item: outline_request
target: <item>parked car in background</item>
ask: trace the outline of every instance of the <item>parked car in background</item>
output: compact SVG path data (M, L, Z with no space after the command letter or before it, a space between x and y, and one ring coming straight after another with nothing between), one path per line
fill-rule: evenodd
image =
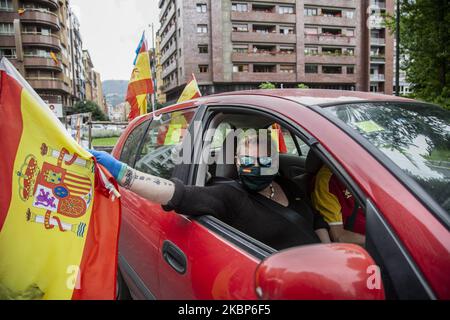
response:
M264 129L277 122L282 128L289 150L280 156L280 174L296 183L302 195L301 201L309 203L311 181L321 166L326 164L355 197L366 215L366 248L345 244L317 245L276 250L217 219L209 216L195 218L164 212L160 205L150 202L127 190L121 189L123 220L121 230L119 257L119 298L129 294L136 299L450 299L450 151L450 113L438 107L407 99L357 92L309 90L262 90L230 93L206 97L169 107L157 112L157 118L147 115L136 119L122 135L113 152L114 156L137 170L168 179L175 177L190 185L207 186L224 179L229 180L237 179L236 167L232 165L198 162L201 152L212 158L225 151L226 146L221 139L208 136L207 129ZM172 155L187 144L193 149L193 164L175 165ZM175 122L180 133L168 140L167 134ZM201 136L193 135L196 120L202 123ZM215 149L209 142L215 140Z

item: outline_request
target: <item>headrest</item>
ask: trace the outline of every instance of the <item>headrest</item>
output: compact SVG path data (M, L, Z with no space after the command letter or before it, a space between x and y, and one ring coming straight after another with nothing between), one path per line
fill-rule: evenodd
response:
M219 152L216 158L217 159L216 170L216 177L221 177L233 179L233 180L238 178L238 174L235 161L235 157L237 148L237 139L233 138L235 134L232 132L228 134L223 143L222 148Z
M308 154L305 164L305 169L307 173L314 174L314 175L320 170L323 165L323 161L319 158L315 152L311 150Z

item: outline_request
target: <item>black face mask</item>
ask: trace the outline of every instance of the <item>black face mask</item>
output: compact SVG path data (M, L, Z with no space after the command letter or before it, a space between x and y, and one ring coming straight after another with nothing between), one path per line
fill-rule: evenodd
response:
M261 175L261 167L239 167L239 173L240 179L245 188L253 192L260 192L269 187L275 178L275 175Z

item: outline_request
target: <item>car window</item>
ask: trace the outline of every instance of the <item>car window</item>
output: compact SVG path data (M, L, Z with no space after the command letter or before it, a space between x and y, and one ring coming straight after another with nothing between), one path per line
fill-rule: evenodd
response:
M214 150L220 149L222 148L227 135L230 131L231 130L231 126L229 123L223 122L217 128L214 133L213 141L212 141L211 145L211 149Z
M187 110L164 114L159 120L155 120L151 123L148 131L144 139L141 151L137 160L135 168L140 171L146 173L166 179L170 179L175 166L172 155L175 148L180 145L188 130L188 128L195 114L195 110Z
M134 167L139 146L144 136L146 130L149 124L149 121L145 121L134 129L130 134L127 139L125 143L120 157L120 161L127 164L131 167Z
M421 186L445 211L450 212L450 111L432 105L397 103L358 103L325 108L326 111L339 119L362 136L391 160L401 169Z

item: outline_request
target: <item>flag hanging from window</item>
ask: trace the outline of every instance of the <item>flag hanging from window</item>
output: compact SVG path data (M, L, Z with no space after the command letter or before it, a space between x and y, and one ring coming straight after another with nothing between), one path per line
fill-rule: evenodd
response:
M194 74L192 74L192 77L188 84L187 84L178 101L178 103L195 99L201 97L202 95L199 88L198 83Z
M130 121L141 115L147 114L148 101L147 97L154 93L154 88L151 71L150 56L144 32L136 52L136 57L134 63L134 67L128 87L126 101L131 105L131 110L128 117Z
M92 156L75 142L49 108L20 75L5 57L0 63L0 135L2 139L2 151L0 155L0 176L2 187L0 194L0 299L48 299L53 300L114 299L116 286L118 234L120 219L120 204L117 186L107 171L96 164Z

